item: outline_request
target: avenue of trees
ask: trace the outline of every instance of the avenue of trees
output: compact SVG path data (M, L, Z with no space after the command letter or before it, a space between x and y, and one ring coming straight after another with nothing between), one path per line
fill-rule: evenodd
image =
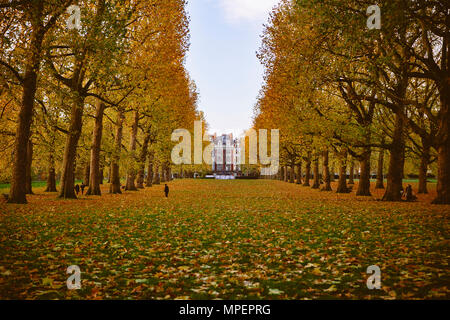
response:
M172 148L171 133L176 128L192 129L195 120L203 120L203 114L197 110L197 88L186 71L184 63L189 44L189 29L184 0L36 0L30 1L0 0L0 164L1 180L12 184L8 198L9 203L27 203L26 195L33 192L31 185L32 175L47 180L47 192L58 192L60 198L77 198L73 187L78 179L88 186L88 195L101 195L100 185L109 180L111 193L122 193L121 179L126 178L125 190L135 190L171 179L170 153ZM66 9L72 5L79 6L81 13L81 28L68 28L71 12Z
M450 204L450 47L450 10L448 0L383 0L377 2L381 10L381 29L371 29L367 27L368 8L376 3L369 0L283 0L274 10L262 37L264 41L257 55L265 68L265 82L255 107L254 128L280 128L281 178L294 182L295 176L299 178L297 182L320 189L319 172L323 176L324 190L330 191L335 172L339 172L338 192L349 192L348 183L353 183L354 173L358 170L360 182L357 191L358 196L370 196L370 174L377 172L377 188L385 188L384 201L399 201L406 168L419 174L419 193L427 193L427 175L432 167L437 175L437 195L434 204ZM387 185L382 179L387 174Z

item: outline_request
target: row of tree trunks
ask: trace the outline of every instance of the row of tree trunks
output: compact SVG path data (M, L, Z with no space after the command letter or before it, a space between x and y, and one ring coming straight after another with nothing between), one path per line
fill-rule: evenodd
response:
M67 134L65 149L62 167L61 186L59 197L64 198L77 199L74 189L75 179L75 161L77 153L77 149L78 143L81 133L83 121L84 103L84 97L77 96L74 100L71 112L71 119L68 136Z
M121 194L121 188L119 168L120 155L122 146L123 128L123 123L125 118L123 110L118 110L116 125L115 148L114 152L112 156L111 167L111 174L110 193L115 194Z
M104 103L98 101L96 107L95 122L92 141L90 161L90 168L89 187L86 195L101 195L101 190L100 186L103 181L103 169L100 173L100 154L102 137L103 129L103 119L105 107Z

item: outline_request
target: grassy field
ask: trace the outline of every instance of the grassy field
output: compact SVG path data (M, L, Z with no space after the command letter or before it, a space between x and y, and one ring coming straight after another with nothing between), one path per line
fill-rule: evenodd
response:
M382 191L374 192L374 197L358 198L353 194L338 195L277 181L263 180L224 181L206 180L185 180L170 183L171 191L169 199L163 198L163 186L158 186L137 192L127 192L120 196L105 194L101 197L84 197L78 200L57 200L55 194L43 194L43 188L37 188L28 205L9 205L0 201L0 299L330 299L410 299L423 298L450 299L449 252L450 206L430 206L433 195L421 196L418 203L387 203L376 201ZM66 268L77 264L81 270L82 290L69 291L66 286ZM367 290L367 266L376 265L381 268L382 290Z

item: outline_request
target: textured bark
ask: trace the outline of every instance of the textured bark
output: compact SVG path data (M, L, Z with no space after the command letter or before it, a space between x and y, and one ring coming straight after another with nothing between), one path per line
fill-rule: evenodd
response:
M30 194L31 195L33 194L32 187L32 170L33 150L33 144L31 140L31 138L28 142L27 147L27 152L26 157L27 161L26 174L26 194Z
M137 188L142 189L144 189L145 171L145 166L147 158L149 142L151 137L149 133L144 137L144 139L140 155L139 156L139 169L136 184Z
M107 183L110 184L111 182L112 168L111 163L108 167L108 179Z
M329 166L329 151L324 151L322 155L323 159L323 177L325 185L322 189L322 191L332 191L331 184L331 180Z
M294 165L291 165L289 168L289 183L294 183L295 181L295 169Z
M166 167L164 162L161 166L161 171L158 170L158 174L160 174L160 183L165 183L166 181Z
M353 158L350 164L350 168L349 179L348 183L349 185L353 185L355 184L354 181L354 171L355 173L354 165L354 161Z
M153 184L158 185L161 183L161 179L159 169L159 162L156 162L155 165L155 172L154 177Z
M115 194L121 194L120 172L119 167L120 156L122 145L123 130L124 114L122 110L119 110L117 120L116 126L115 147L114 153L112 157L111 166L111 174L110 178L111 180L110 189L110 193Z
M312 153L308 152L307 161L306 159L305 174L305 179L303 185L304 186L308 187L310 186L311 170L311 154Z
M432 202L435 204L450 204L450 84L448 72L445 75L445 79L440 89L441 108L439 124L439 128L438 159L438 172L437 195L436 199ZM449 59L447 59L447 72L448 68ZM446 55L450 55L449 51ZM448 49L448 43L446 43L447 47Z
M84 108L84 103L83 98L79 97L73 102L71 113L71 119L69 133L67 136L66 141L64 156L62 167L61 186L59 197L64 198L77 199L74 189L75 177L74 175L76 154L77 148L82 129L82 120Z
M438 175L437 194L437 198L433 202L433 204L450 204L450 143L447 142L447 145L444 145L438 148Z
M360 174L358 188L356 194L358 196L371 196L370 187L370 173L371 169L370 166L371 154L371 150L368 146L361 155L360 162Z
M418 193L421 194L428 194L427 183L427 178L428 168L430 161L431 156L430 155L430 146L427 144L423 144L423 148L421 157L421 161L419 171L419 188Z
M29 51L25 56L24 67L25 72L22 85L23 89L20 109L17 120L16 134L14 146L14 154L11 185L10 192L8 198L9 203L23 204L27 203L26 197L27 159L24 155L27 155L27 147L30 136L30 129L32 121L38 74L41 61L42 44L46 30L44 28L42 21L44 16L43 11L43 1L35 1L32 5L33 18L31 22L31 29Z
M384 153L385 153L384 149L380 149L379 154L378 160L377 175L376 189L384 189Z
M153 185L154 174L153 167L154 156L153 152L149 152L148 158L148 166L146 183L146 187L152 187Z
M284 182L288 182L288 167L286 166L283 167L284 178Z
M172 175L172 169L169 164L167 167L167 177L168 175L167 179L168 181L172 181L173 180Z
M319 160L317 157L313 162L313 166L314 182L312 188L315 189L319 189L320 187L319 167Z
M298 184L302 184L302 162L300 161L297 165L297 176L296 183Z
M351 192L347 185L347 151L343 151L342 153L342 157L339 169L339 179L337 189L337 193L347 193Z
M53 152L50 152L49 155L47 181L46 189L45 192L57 192L56 183L56 179L55 164Z
M390 149L390 156L386 191L383 197L383 201L401 201L401 192L403 188L403 176L404 170L405 152L404 129L405 125L403 116L401 114L397 113L395 117L395 125L393 137L392 145Z
M89 186L90 178L90 165L91 164L87 163L84 168L83 181L82 181L85 186Z
M133 160L128 170L127 175L126 185L125 189L129 191L136 191L138 190L135 184L136 176L135 162L136 158L135 155L137 143L137 135L139 120L139 115L138 111L134 111L134 119L133 124L131 129L130 144L130 151L132 155Z
M93 138L91 148L89 180L89 187L86 195L101 195L101 191L100 186L103 182L103 169L100 175L100 154L102 137L103 127L103 118L104 114L105 106L102 102L98 102L96 107L95 124L93 132Z

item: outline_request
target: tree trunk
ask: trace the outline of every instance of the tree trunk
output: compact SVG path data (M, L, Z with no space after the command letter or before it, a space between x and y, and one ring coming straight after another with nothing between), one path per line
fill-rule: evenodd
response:
M161 180L159 168L159 162L156 162L155 165L155 173L154 177L153 184L158 185L161 183Z
M303 186L308 187L310 186L311 170L311 154L309 151L308 153L305 170L305 179L303 185Z
M446 76L447 77L440 91L441 97L441 116L439 122L440 136L438 150L438 173L437 194L437 198L432 202L435 204L450 204L450 82L448 78L448 72Z
M295 183L295 166L292 164L289 168L289 183Z
M69 133L67 136L66 141L64 156L62 167L61 186L59 197L62 198L77 199L74 189L75 179L75 163L77 152L77 148L82 129L83 121L82 122L84 107L84 102L82 97L78 97L76 101L74 101L71 112L71 119Z
M384 189L384 149L380 149L379 154L378 160L377 175L376 189Z
M349 181L348 183L349 185L353 185L355 184L354 181L354 161L352 158L350 165Z
M358 188L356 194L358 196L371 196L370 187L370 173L371 169L370 165L371 157L371 151L370 147L366 147L361 157L360 162L360 174Z
M50 152L49 155L48 171L47 180L47 184L45 192L57 192L56 185L56 179L55 164L53 152Z
M349 189L347 185L347 150L343 150L342 155L341 164L339 168L339 179L337 189L337 193L349 193Z
M153 152L150 152L148 156L148 166L146 183L146 187L152 187L153 185L154 174L153 169L153 164L154 156Z
M395 118L395 125L393 137L392 145L390 149L390 156L386 191L383 197L382 201L401 201L403 185L404 162L405 160L405 145L403 133L404 133L404 122L403 118L401 114L397 114Z
M301 159L300 161L297 165L297 178L296 183L298 184L302 184L302 164Z
M423 147L420 166L419 171L419 188L418 193L421 194L428 194L427 185L427 178L428 168L430 161L430 146L427 144L423 143Z
M172 175L172 168L170 167L170 163L167 167L167 181L171 181L173 180Z
M87 163L84 169L84 172L83 183L85 186L89 186L90 178L90 165L91 164Z
M335 182L335 167L333 164L331 167L330 176L330 180L331 182Z
M319 159L315 157L313 165L314 182L312 188L313 189L319 189L320 187L319 167Z
M115 143L115 148L113 156L112 154L111 169L111 174L110 178L111 180L110 189L110 193L115 194L120 194L122 193L121 189L119 164L122 145L123 128L123 124L125 116L122 110L119 110L118 112L116 132Z
M27 152L26 157L27 161L26 174L26 194L30 194L31 195L33 194L32 187L32 170L33 150L33 144L30 138L27 145Z
M166 170L165 163L162 163L161 167L160 176L160 183L165 183L166 181L166 176L165 174ZM159 171L158 169L158 173L159 175Z
M327 150L323 152L323 177L325 185L322 189L322 191L332 191L331 184L331 180L329 166L329 151Z
M108 167L108 179L107 183L110 184L111 182L112 168L111 163Z
M283 167L284 178L284 182L288 182L288 167L286 166Z
M23 90L20 110L18 115L14 148L14 156L10 192L8 198L8 203L23 204L27 203L26 197L27 169L27 158L23 156L27 154L27 147L30 136L30 129L32 121L37 84L37 79L41 61L42 42L45 34L45 30L42 23L43 13L43 1L35 1L33 11L34 15L31 24L31 28L30 43L28 53L25 55L26 59L24 66L25 73L23 77Z
M90 172L89 187L86 195L96 195L101 196L101 191L100 186L103 182L103 169L100 175L100 154L102 137L103 125L103 118L105 106L103 102L98 102L96 107L95 124L93 133L93 137L91 149L90 166Z
M139 119L139 115L138 111L134 111L134 119L131 132L130 141L130 148L131 158L132 160L127 173L127 178L125 190L130 191L136 191L139 189L137 189L135 184L136 176L135 162L136 158L135 151L136 153L137 137L138 125Z
M149 132L144 138L144 139L141 151L139 158L139 170L137 180L137 188L142 189L144 189L145 171L145 167L148 151L148 147L151 137Z

